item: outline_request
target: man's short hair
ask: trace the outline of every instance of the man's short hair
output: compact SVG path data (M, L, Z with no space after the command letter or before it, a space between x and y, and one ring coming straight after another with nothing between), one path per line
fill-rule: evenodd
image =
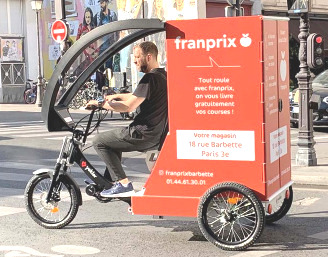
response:
M140 47L142 51L143 54L145 55L149 54L153 55L157 60L158 53L158 49L156 45L152 42L148 41L145 41L135 46L136 47Z

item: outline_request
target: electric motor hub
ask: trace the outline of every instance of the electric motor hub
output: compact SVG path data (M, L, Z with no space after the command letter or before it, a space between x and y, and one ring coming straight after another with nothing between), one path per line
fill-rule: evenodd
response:
M87 195L92 196L94 196L96 192L96 190L95 185L91 184L90 184L86 186L86 191Z

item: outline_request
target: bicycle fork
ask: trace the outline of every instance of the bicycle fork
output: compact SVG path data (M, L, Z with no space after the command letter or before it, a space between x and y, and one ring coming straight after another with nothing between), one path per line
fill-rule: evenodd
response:
M67 147L70 143L70 141L71 139L66 136L67 137L64 137L62 146L60 151L59 156L55 165L54 171L52 175L52 179L50 187L47 195L46 202L49 203L53 197L53 192L55 187L58 186L57 184L60 171L62 166L63 166L63 172L65 173L67 170L67 159L68 155L66 149L67 151ZM59 199L54 199L57 200Z

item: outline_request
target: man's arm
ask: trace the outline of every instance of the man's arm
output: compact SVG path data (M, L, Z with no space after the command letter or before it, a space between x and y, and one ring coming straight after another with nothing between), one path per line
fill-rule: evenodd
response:
M125 101L133 94L131 93L123 93L119 94L107 95L105 98L106 101L110 101L114 99L120 99L121 101Z
M135 110L145 99L144 97L138 97L136 96L131 93L124 93L126 94L122 94L108 95L102 105L103 108L111 111L122 112L131 112ZM89 101L86 107L97 106L98 106L98 101L96 100L92 100L90 101ZM119 100L114 100L116 99L121 99Z
M131 112L135 110L145 99L144 97L137 97L131 93L129 94L119 94L116 96L120 96L120 95L124 96L124 98L120 100L115 100L115 98L114 98L111 100L106 102L103 107L107 109L112 110L118 112Z

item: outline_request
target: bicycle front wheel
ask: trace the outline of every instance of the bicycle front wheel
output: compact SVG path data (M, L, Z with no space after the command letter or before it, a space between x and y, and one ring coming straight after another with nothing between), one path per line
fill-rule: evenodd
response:
M25 196L25 201L27 212L36 223L43 227L51 229L59 229L69 224L75 217L79 207L77 193L75 187L65 180L63 177L59 179L54 188L53 193L49 202L46 200L51 183L51 179L48 173L33 176L27 185L24 196Z

